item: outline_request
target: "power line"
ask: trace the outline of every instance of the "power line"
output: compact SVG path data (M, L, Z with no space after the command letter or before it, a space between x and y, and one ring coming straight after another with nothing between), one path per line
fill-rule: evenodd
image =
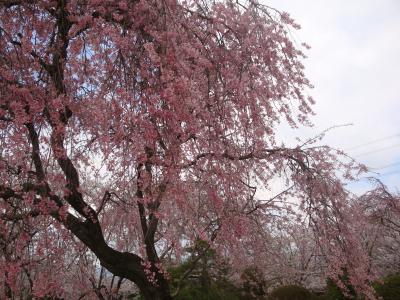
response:
M344 149L346 151L352 150L354 149L361 148L365 146L377 143L383 141L391 139L398 137L400 137L400 133L399 133L397 134L396 134L373 140L370 141L365 143L361 144L348 148Z
M386 147L381 148L366 152L356 155L354 155L354 157L358 157L367 155L378 152L385 151L385 150L395 148L400 146L400 144L397 144L393 145Z
M396 170L398 171L394 171L381 174L377 173L374 176L364 177L359 178L357 181L353 181L347 182L344 184L347 186L351 185L358 184L363 180L368 180L372 177L381 177L379 178L385 177L390 175L399 174L400 174L400 171Z
M374 168L368 168L371 170L379 170L389 168L393 166L395 166L400 165L400 162L396 162L396 163L389 164Z
M394 172L389 172L381 174L376 175L379 177L383 177L388 175L399 174L400 174L400 171L392 171Z

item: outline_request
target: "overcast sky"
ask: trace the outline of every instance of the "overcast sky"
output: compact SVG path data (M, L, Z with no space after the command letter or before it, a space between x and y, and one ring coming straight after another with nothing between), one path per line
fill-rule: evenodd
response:
M307 51L308 58L305 62L307 76L315 86L311 93L317 103L314 107L316 115L312 120L316 126L311 130L301 130L298 135L305 138L332 126L351 123L354 125L335 129L329 132L323 141L329 145L343 149L361 162L372 168L380 168L375 170L377 176L392 190L400 190L400 0L333 0L329 1L313 0L264 0L266 4L287 12L301 25L302 29L293 33L294 38L298 43L305 42L312 46L311 50ZM354 191L360 191L366 188L367 181L363 179L361 183L350 185Z

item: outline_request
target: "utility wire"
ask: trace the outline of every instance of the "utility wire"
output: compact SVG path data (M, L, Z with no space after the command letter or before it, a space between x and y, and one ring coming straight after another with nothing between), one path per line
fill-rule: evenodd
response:
M400 171L392 171L394 172L389 172L381 174L377 173L374 176L364 177L359 178L357 181L353 181L347 182L344 184L347 186L356 184L360 183L360 181L364 180L368 180L372 177L381 177L379 178L385 177L389 175L400 174Z
M400 162L394 162L396 163L389 164L374 168L368 168L371 170L379 170L389 168L393 166L395 166L400 165Z
M388 175L399 174L400 174L400 171L392 171L394 172L389 172L381 174L376 175L379 177L383 177Z
M354 156L354 157L358 157L367 155L378 152L385 151L385 150L395 148L400 146L400 144L396 144L386 147L380 148L370 151L355 155Z
M348 148L347 148L343 150L347 151L360 148L383 141L391 139L398 137L400 137L400 133L399 133L392 135L377 139L361 144Z

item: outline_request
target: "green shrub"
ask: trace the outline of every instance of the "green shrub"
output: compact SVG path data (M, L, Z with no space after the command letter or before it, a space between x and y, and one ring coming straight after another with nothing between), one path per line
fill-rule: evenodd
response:
M277 288L273 291L271 293L268 297L267 299L270 300L311 300L315 299L314 295L304 287L293 285L289 285L287 286L282 286Z
M373 286L378 295L384 299L382 300L399 300L400 298L400 274L396 274L387 277L383 279L383 282L374 282Z
M219 264L215 264L215 252L209 248L207 242L198 239L191 247L186 248L186 252L189 254L189 258L177 266L168 269L171 279L170 283L172 292L178 292L173 300L243 300L240 289L234 286L228 279L226 266ZM186 274L189 270L190 272Z
M241 289L242 295L246 295L245 299L250 300L265 299L267 288L267 282L263 276L261 271L253 267L254 268L249 268L244 271L241 276L242 282L243 280Z
M227 283L226 284L219 282L213 282L206 288L200 285L190 284L185 285L180 291L178 295L173 299L177 300L242 300L238 291L234 286Z
M397 275L392 275L385 278L380 282L374 282L372 285L376 292L377 296L381 296L383 300L400 300L400 274L395 274ZM357 297L355 292L353 288L348 284L346 286L348 289L349 293L346 297L343 293L333 280L329 279L327 281L326 293L318 299L323 300L344 300L365 299L362 297Z
M326 292L324 296L321 298L324 300L349 300L356 299L356 295L354 289L348 283L347 276L344 280L345 283L349 294L345 296L342 291L332 279L327 279L327 283Z

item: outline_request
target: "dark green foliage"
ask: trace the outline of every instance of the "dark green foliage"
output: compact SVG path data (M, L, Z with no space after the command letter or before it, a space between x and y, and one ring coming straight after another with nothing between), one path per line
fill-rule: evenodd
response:
M271 293L268 297L267 299L270 300L311 300L315 299L315 296L309 291L305 288L300 286L293 285L289 285L287 286L282 286L277 288L273 291Z
M355 291L354 290L351 286L347 284L346 287L347 287L349 291L347 296L345 296L343 292L332 279L327 279L327 283L326 292L323 298L321 299L328 300L349 300L356 299ZM344 280L347 282L347 279Z
M260 271L254 268L250 268L246 270L245 270L242 275L241 277L243 282L242 290L242 294L247 296L249 300L256 299L264 299L264 298L266 294L267 287L267 283Z
M215 253L211 250L206 242L199 240L192 246L187 248L186 251L189 255L189 258L178 266L168 269L171 276L171 284L172 290L179 291L173 299L180 300L213 300L222 299L231 300L243 300L239 297L240 291L231 283L227 280L227 268L220 264L216 264L214 259Z
M239 300L243 300L237 288L231 284L227 282L220 282L212 281L209 286L205 288L199 284L193 283L186 284L180 291L174 299L179 300Z
M400 274L396 274L387 277L383 279L383 282L374 282L373 286L378 295L384 299L382 300L399 300L400 298Z
M343 284L346 289L346 293L343 292L342 289L338 287L338 286L334 280L330 278L327 279L327 282L326 293L323 299L326 300L350 300L361 299L359 298L358 298L354 288L351 284L349 278L346 268L342 268L343 273L338 278L342 284Z
M380 282L374 282L372 285L376 292L377 296L382 297L383 300L400 300L400 274L395 274L385 278ZM345 296L338 286L335 284L333 280L329 279L327 281L326 294L318 299L323 300L346 300L365 299L363 298L357 297L355 291L350 285L345 285L349 290L349 295Z
M173 299L180 300L248 300L241 296L241 291L231 283L222 275L223 271L211 273L211 270L202 268L202 263L200 262L199 266L195 267L190 276L183 280L180 286L178 294ZM193 267L190 261L170 269L170 273L172 280L172 286L174 290L178 287L177 282L188 269Z

